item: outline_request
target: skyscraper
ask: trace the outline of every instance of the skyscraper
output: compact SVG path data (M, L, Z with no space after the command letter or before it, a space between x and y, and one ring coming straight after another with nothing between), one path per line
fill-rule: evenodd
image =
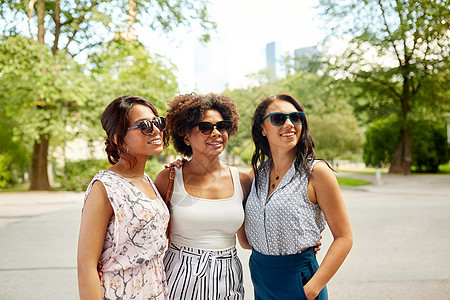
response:
M266 69L268 72L269 80L273 80L277 78L285 77L285 69L283 66L283 60L284 62L282 47L281 43L274 41L266 44Z

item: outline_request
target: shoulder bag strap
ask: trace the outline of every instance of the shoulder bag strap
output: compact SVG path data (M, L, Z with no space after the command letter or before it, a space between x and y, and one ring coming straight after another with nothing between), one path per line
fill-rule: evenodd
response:
M173 192L174 187L175 171L175 167L171 167L170 169L169 176L169 183L165 194L164 201L170 212L170 207L169 203L170 203ZM170 246L170 241L171 223L172 217L170 217L168 225L166 232L167 237L168 241L168 245Z
M174 167L172 167L170 168L169 177L169 181L165 195L164 200L168 207L172 196L174 187L175 171Z

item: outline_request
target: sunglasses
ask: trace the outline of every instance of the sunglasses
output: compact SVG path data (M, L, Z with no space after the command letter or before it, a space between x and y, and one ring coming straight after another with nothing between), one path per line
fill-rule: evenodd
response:
M280 126L284 125L288 117L292 123L292 124L297 125L302 125L302 124L305 120L305 116L304 112L298 112L300 111L296 112L293 112L289 114L286 114L278 112L272 113L263 118L263 121L270 117L270 121L273 126Z
M215 128L222 134L226 132L228 133L231 129L232 128L232 124L230 120L225 120L219 122L215 124L213 124L209 122L201 122L197 123L194 127L198 125L200 133L205 136L209 136Z
M153 123L160 131L164 131L166 128L166 119L163 117L156 117L153 121L147 120L143 120L138 124L134 126L128 128L128 130L131 130L137 128L141 131L141 133L145 135L149 135L152 134L153 130Z

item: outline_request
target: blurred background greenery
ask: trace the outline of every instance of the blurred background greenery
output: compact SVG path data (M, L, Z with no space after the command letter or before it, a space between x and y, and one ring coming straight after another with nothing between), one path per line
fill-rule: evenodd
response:
M83 191L96 171L109 167L107 161L95 154L105 139L99 120L104 107L116 97L129 94L140 95L151 101L163 115L168 103L179 91L175 72L176 67L168 58L149 51L135 36L133 26L139 24L165 34L180 27L201 27L200 39L206 43L215 32L216 24L208 15L208 0L151 1L131 0L124 1L52 0L18 1L0 0L0 11L3 28L0 33L0 190L24 189L37 190L61 189ZM240 131L228 144L225 158L228 163L248 168L253 149L250 132L251 117L258 102L264 98L281 92L291 94L304 105L316 145L317 157L329 160L337 170L341 161L361 163L369 167L383 168L391 173L430 172L449 172L449 45L449 7L446 1L374 0L360 1L319 0L320 17L327 26L328 37L345 37L348 43L345 51L332 57L324 53L299 58L285 57L283 62L286 72L285 78L275 78L267 69L253 75L255 84L246 88L222 91L235 100L241 115ZM158 157L151 157L146 168L152 179L177 153L170 147ZM67 147L72 141L82 141L86 145L83 157L75 159L68 154ZM379 59L369 60L366 55L369 50ZM75 59L79 55L86 55L85 64ZM103 39L113 33L111 41Z

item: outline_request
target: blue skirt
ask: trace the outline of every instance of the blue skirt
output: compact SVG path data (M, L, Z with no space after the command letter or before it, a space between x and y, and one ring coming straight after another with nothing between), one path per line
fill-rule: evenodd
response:
M267 300L271 299L276 300L307 300L304 292L303 287L312 277L319 267L318 263L314 254L313 248L310 248L301 253L293 255L265 255L253 250L249 260L249 264L254 290L255 300ZM328 297L326 285L315 299L322 300L327 300Z

